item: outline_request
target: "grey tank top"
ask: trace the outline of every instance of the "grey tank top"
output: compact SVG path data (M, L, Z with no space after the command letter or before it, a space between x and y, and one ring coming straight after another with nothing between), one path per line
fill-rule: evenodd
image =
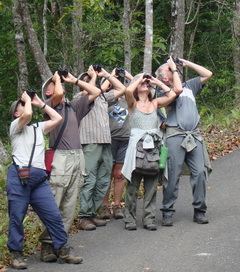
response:
M159 124L159 119L157 113L158 112L154 109L151 113L146 113L140 112L136 107L133 112L130 114L129 115L130 127L133 128L137 128L141 129L146 130L157 128L158 128Z

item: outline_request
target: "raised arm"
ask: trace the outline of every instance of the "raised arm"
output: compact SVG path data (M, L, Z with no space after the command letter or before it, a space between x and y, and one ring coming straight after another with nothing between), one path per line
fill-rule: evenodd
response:
M181 92L182 94L182 82L179 75L176 65L171 56L170 57L167 62L170 70L171 70L172 76L172 84L173 90L178 96ZM165 88L164 90L166 91Z
M126 88L126 92L125 93L128 106L129 111L132 112L134 109L136 105L136 100L134 96L134 92L137 88L139 84L143 81L143 77L144 73L142 73L134 82L130 83L130 85Z
M64 95L64 91L63 87L61 83L61 79L57 71L56 71L52 79L52 80L54 84L54 89L53 94L51 98L51 107L53 108L57 106L62 100Z
M126 88L113 74L109 74L103 67L100 72L97 72L97 75L100 77L104 77L111 83L114 90L114 95L116 99L121 96L125 93ZM116 74L115 73L115 68L112 73Z
M31 103L35 106L38 107L44 111L50 118L50 120L45 121L44 134L47 134L53 129L61 122L62 118L53 108L47 105L36 95L35 95Z
M212 77L213 73L209 70L202 66L192 62L184 59L180 59L181 62L182 60L183 66L184 67L188 67L194 70L199 74L200 78L202 84L204 84Z
M64 81L68 82L69 83L77 85L79 87L87 92L89 96L89 103L93 102L96 97L101 93L101 90L95 86L91 85L91 84L81 80L79 80L70 73L67 73L69 74L65 77L63 76Z
M16 117L18 117L18 113L20 117L19 118L18 125L19 129L22 129L24 127L31 121L32 117L32 110L31 99L25 90L21 96L21 101L25 103L25 107L24 105L22 113L17 111L15 114Z
M88 72L88 74L90 77L91 78L89 82L90 85L96 86L97 74L92 65L90 65L87 72Z

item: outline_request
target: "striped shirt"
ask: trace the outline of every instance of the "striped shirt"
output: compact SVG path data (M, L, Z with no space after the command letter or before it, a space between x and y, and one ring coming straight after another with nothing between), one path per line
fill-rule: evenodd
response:
M111 143L111 136L109 124L108 106L115 103L114 91L112 90L101 95L95 99L94 106L90 112L81 120L80 127L80 134L81 144L102 144Z

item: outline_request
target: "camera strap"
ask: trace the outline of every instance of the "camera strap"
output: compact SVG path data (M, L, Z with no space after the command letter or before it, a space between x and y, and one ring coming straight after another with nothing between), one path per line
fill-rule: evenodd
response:
M53 150L57 150L56 149L59 143L65 129L67 123L68 115L68 108L67 110L68 106L66 100L64 104L65 108L65 112L64 121L60 131L54 144L52 148Z

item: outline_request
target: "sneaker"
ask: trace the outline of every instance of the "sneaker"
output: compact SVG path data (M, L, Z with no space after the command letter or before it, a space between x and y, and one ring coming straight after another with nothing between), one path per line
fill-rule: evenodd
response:
M162 226L170 226L168 227L173 226L173 224L172 215L168 215L163 213L162 222Z
M122 219L124 216L123 212L122 214L121 206L119 205L115 205L113 208L113 217L116 219Z
M81 218L79 223L77 225L77 229L91 231L91 230L95 230L96 228L95 224L93 224L91 220L89 219L91 218Z
M155 223L152 223L144 225L144 228L150 231L154 231L157 230L157 225Z
M53 245L49 243L42 243L41 246L41 255L40 257L43 262L55 262L57 261L57 257L54 251Z
M96 217L91 217L90 219L93 224L97 227L99 227L106 226L107 222L104 220L100 219Z
M125 225L125 229L128 230L136 230L137 228L136 224L132 222L126 222Z
M101 219L110 219L111 213L110 212L110 208L109 210L108 206L103 206L102 212L101 213L99 217Z
M17 269L27 269L27 264L24 260L22 256L22 252L18 251L13 251L12 253L11 251L12 259L12 268Z
M70 255L70 250L73 249L67 246L64 246L62 247L61 248L57 250L58 258L59 256L58 262L61 264L67 263L70 264L78 264L82 263L83 259L82 257L76 257L72 255Z
M205 217L205 212L200 211L196 210L194 210L194 213L193 222L197 222L199 224L208 224L209 222L206 216Z

